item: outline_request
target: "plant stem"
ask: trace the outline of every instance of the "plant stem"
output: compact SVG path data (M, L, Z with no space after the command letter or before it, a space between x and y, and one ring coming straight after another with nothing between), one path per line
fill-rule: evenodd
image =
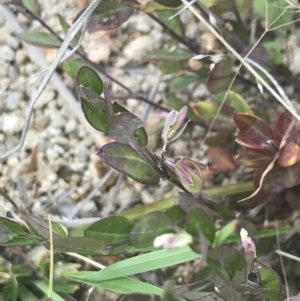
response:
M143 205L138 206L134 208L126 210L118 215L126 217L131 220L135 220L141 217L151 213L155 211L165 211L173 206L178 205L178 197L174 196L169 198L163 199L151 204ZM253 182L251 181L244 182L230 185L228 185L225 187L221 187L205 189L204 188L203 193L209 196L209 197L216 198L233 195L253 191L254 189Z

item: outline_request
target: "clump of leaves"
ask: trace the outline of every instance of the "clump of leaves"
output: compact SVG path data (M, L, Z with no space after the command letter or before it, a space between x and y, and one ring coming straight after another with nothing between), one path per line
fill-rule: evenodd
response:
M234 121L237 127L240 131L242 135L235 141L247 149L237 156L237 161L246 166L255 168L254 181L254 185L258 188L263 173L274 160L274 166L263 179L262 191L268 193L277 193L289 188L296 186L300 183L300 159L299 146L297 143L297 132L292 118L288 112L283 112L278 118L272 127L268 125L265 121L254 115L245 113L237 113L234 117Z

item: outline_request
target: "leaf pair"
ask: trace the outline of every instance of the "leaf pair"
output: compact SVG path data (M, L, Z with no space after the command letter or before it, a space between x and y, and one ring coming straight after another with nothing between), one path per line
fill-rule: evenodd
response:
M254 182L256 187L260 187L260 180L263 174L270 164L275 164L271 171L264 176L264 182L262 188L263 191L269 193L276 193L296 185L300 182L300 174L299 170L300 152L297 142L297 132L291 116L286 111L280 115L272 128L263 120L253 115L247 114L235 114L234 121L241 132L242 136L236 139L236 142L246 147L248 149L236 157L244 165L257 168L255 173Z
M155 167L155 163L153 155L144 148L147 144L148 140L148 136L143 126L143 122L137 117L115 102L113 103L106 88L105 92L105 99L100 96L104 87L103 82L97 73L91 68L87 66L82 66L79 70L77 76L77 81L78 85L76 90L81 102L82 109L88 122L97 130L108 133L116 141L105 145L99 150L97 154L104 162L118 171L127 175L139 182L150 185L157 185L160 179L159 169Z

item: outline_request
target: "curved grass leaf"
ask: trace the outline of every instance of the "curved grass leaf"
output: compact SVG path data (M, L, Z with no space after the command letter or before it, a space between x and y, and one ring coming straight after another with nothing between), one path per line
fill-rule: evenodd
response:
M156 170L152 166L134 149L130 145L114 142L105 145L99 150L97 154L103 162L120 172L123 173L137 181L144 184L151 185L155 185L159 183L160 177Z
M130 258L113 264L100 271L96 272L78 272L64 273L63 276L70 279L82 281L82 282L93 281L97 282L108 281L112 279L122 279L119 277L123 277L137 274L179 264L193 260L201 256L197 253L193 252L190 247L187 246L180 249L174 250L160 250Z
M98 281L94 279L85 280L80 278L80 272L72 274L68 273L63 274L64 277L68 279L85 283L92 286L101 288L123 294L132 293L139 293L159 295L163 295L163 289L153 285L134 279L128 277L124 277L102 281Z
M26 42L29 44L30 44L41 47L50 48L58 48L61 46L61 42L58 38L53 35L49 33L43 32L26 32L22 34L21 33L21 38Z

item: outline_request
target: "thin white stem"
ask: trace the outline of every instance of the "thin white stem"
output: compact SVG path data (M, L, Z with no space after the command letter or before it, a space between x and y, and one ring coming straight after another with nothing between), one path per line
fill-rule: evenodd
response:
M282 88L275 79L269 72L256 62L251 59L247 58L246 61L261 71L266 75L276 88L281 97L282 97L290 108L296 113L296 111L292 103Z
M58 51L57 55L51 65L47 74L44 78L38 89L32 98L29 107L27 115L21 136L19 144L10 150L5 153L0 157L2 160L8 157L21 149L24 144L29 127L35 104L41 95L61 61L70 44L76 35L86 22L91 14L101 1L102 0L93 0L90 4L74 24L69 29L61 46ZM1 7L1 11L5 17L9 11L5 7Z

